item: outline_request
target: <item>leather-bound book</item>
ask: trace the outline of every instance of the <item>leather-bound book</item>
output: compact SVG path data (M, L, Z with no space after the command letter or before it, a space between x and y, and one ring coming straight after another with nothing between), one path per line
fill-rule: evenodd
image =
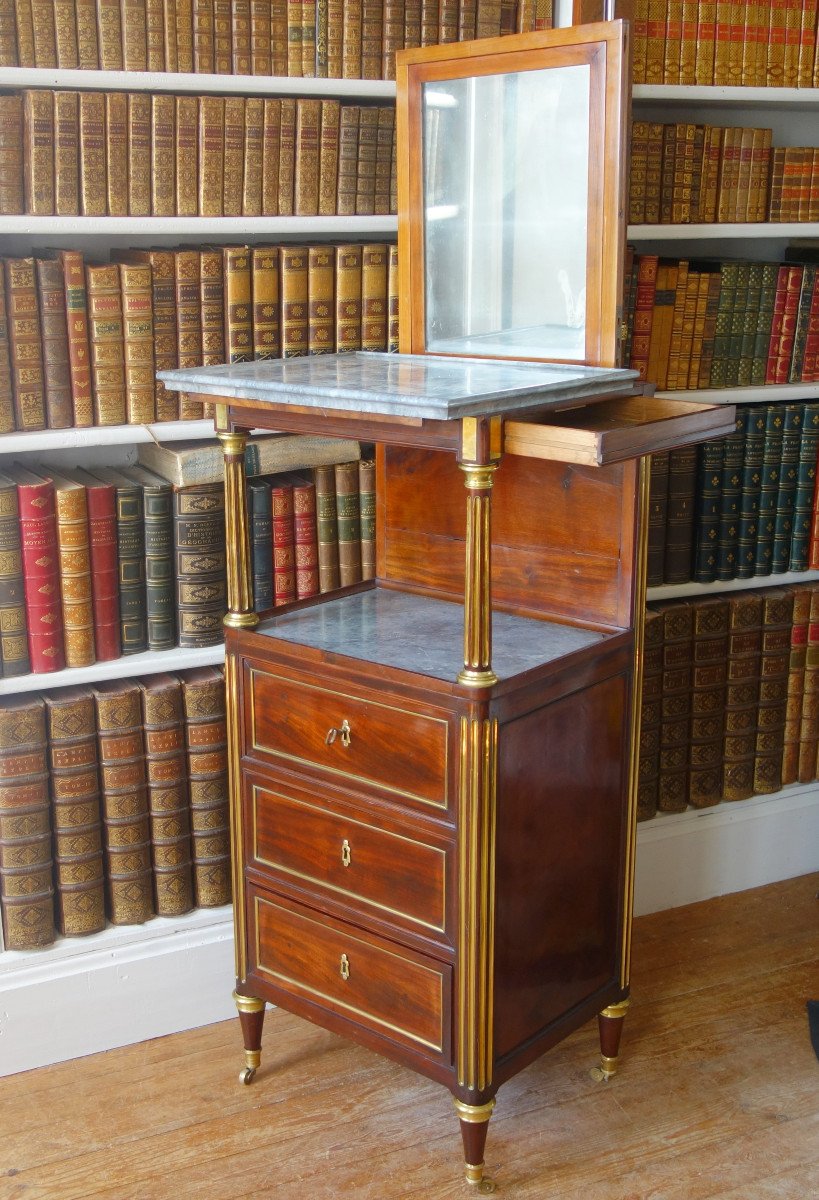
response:
M318 244L309 247L308 256L308 353L313 354L333 353L335 349L335 258L334 247Z
M335 476L335 466L326 465L314 468L314 477L316 496L318 559L320 593L336 590L340 585L338 531Z
M375 179L378 133L378 121L379 107L362 105L360 109L358 133L358 152L356 174L356 215L372 215L375 209Z
M316 0L315 5L315 77L320 78L328 78L328 36L329 14L329 0Z
M212 907L228 903L231 897L227 763L227 742L224 676L218 668L206 667L183 672L181 678L184 704L193 852L194 893L197 907Z
M391 353L397 353L399 349L399 265L398 248L396 244L391 244L389 248L388 276L387 287L387 351Z
M668 504L669 452L665 451L652 454L650 458L650 475L648 517L647 574L647 586L660 586L664 580L666 521Z
M253 360L252 296L251 275L251 254L247 247L224 247L225 323L226 361L230 363Z
M176 188L175 211L177 216L197 216L199 205L198 135L199 125L199 100L197 96L180 95L175 97L176 108L175 121L175 184Z
M214 9L213 0L193 0L192 10L193 28L193 64L195 73L213 73L215 61L214 54Z
M193 72L194 68L193 49L193 5L192 0L175 0L176 16L176 38L177 70L181 72Z
M316 492L314 483L307 479L294 477L292 491L296 597L300 600L320 593L317 536Z
M290 603L297 598L296 583L293 485L281 477L272 480L271 491L273 574L273 606L279 606Z
M731 580L737 576L738 542L738 522L741 506L745 441L749 410L741 405L737 409L735 434L725 439L723 457L717 573L717 580Z
M16 66L34 67L36 63L33 23L31 0L15 0L13 10L12 19L16 34Z
M458 15L459 7L458 0L440 0L439 7L439 34L438 41L442 44L458 41ZM522 3L519 8L519 17L526 6Z
M783 588L763 591L762 636L759 701L757 716L754 773L754 794L768 794L780 791L782 784L782 767L788 684L791 634L793 620L794 590Z
M24 185L26 212L38 215L51 215L55 212L54 165L54 104L52 92L43 90L28 90L23 93L23 145Z
M308 354L308 246L283 245L281 251L282 342L282 358L289 358Z
M105 482L113 485L116 490L117 556L119 578L119 597L121 653L125 655L144 652L147 648L147 627L145 573L145 548L143 494L140 486L118 470L96 467L93 473Z
M680 602L657 605L657 611L663 615L663 660L658 797L658 811L683 812L688 804L689 763L689 732L691 709L691 681L693 646L693 608L690 604Z
M641 379L646 379L650 350L654 305L659 259L658 255L639 255L638 260L638 268L630 362L630 368L637 370Z
M816 484L816 468L819 451L819 402L809 402L804 405L802 430L797 465L797 481L794 496L793 519L789 563L789 571L808 570L811 532L811 521Z
M114 925L141 924L154 914L150 835L141 697L138 682L129 680L116 680L94 684L98 740L108 916Z
M94 423L94 412L92 388L85 270L82 255L75 251L60 251L60 260L62 268L67 328L69 371L72 400L73 425L77 427L88 427Z
M65 936L82 936L97 932L105 927L105 887L95 702L91 688L61 688L45 695L54 850L55 912L58 930Z
M79 211L79 101L77 91L55 91L53 95L54 107L54 161L55 191L54 212L58 215L77 215Z
M177 368L178 362L175 268L174 252L162 250L130 250L120 256L123 261L149 264L151 269L152 308L154 339L154 361L155 371ZM158 422L177 419L179 408L178 393L166 389L164 383L155 378L154 385L155 418Z
M39 259L35 262L40 320L46 412L48 427L54 429L69 428L73 423L73 409L71 389L64 279L60 263L53 259Z
M271 74L278 76L288 76L288 23L287 0L272 0L271 7Z
M57 67L61 69L76 69L78 65L78 56L77 37L75 19L74 0L54 0L55 45L57 62Z
M245 101L243 97L226 96L224 106L224 168L223 191L223 215L228 216L242 216L244 153Z
M285 73L289 78L301 77L302 71L301 41L302 33L302 0L286 0L287 22L287 67Z
M177 334L178 344L178 364L180 368L202 365L202 340L200 274L200 250L179 250L174 253L175 267ZM179 415L181 419L197 419L202 417L202 403L188 399L187 393L180 393L179 404Z
M139 465L121 469L124 476L141 487L143 496L147 638L147 650L152 651L167 650L176 645L173 510L172 487L166 479Z
M361 346L362 350L385 351L387 343L387 287L388 247L383 244L365 244L362 248L362 336Z
M327 0L327 78L341 78L343 74L343 36L344 14L345 5L344 0Z
M395 111L393 106L379 106L378 117L374 187L374 214L387 216L390 212L390 186L392 155L395 120Z
M420 45L425 46L437 44L440 19L440 5L439 0L421 0ZM499 9L499 23L503 15L506 19L507 28L500 31L501 35L515 31L516 12L517 6L516 0L502 0ZM392 73L389 77L394 79L394 57L393 55ZM385 66L387 61L386 50L386 28L385 31ZM386 25L386 11L385 13L385 27Z
M375 459L367 458L359 461L359 492L362 580L375 578L376 493L375 488Z
M342 105L340 112L338 180L337 195L337 211L339 215L356 215L359 128L361 108L356 105Z
M91 665L96 661L95 649L88 511L85 487L77 481L51 469L51 478L54 486L62 618L66 667L72 668Z
M154 373L154 340L151 269L149 265L120 263L119 268L123 315L126 415L129 424L146 424L155 420Z
M314 78L316 74L316 34L317 0L301 0L301 20L302 24L301 37L301 76L305 78Z
M801 727L805 684L806 659L811 598L811 586L795 586L794 590L794 601L791 633L782 763L782 786L798 782Z
M764 262L762 266L762 275L754 341L754 349L751 367L750 383L755 386L762 386L765 382L769 349L776 297L779 266L775 262Z
M250 0L250 44L251 74L261 76L269 76L272 72L271 41L271 5L270 0Z
M5 285L5 264L0 260L0 434L15 431L14 396L11 371L8 324L6 312Z
M25 695L0 697L0 913L2 920L4 948L8 950L28 950L51 944L55 938L52 875L53 863L48 788L45 712L42 698Z
M710 381L714 350L717 317L721 284L721 274L717 270L709 272L708 289L705 307L701 356L698 373L695 380L691 375L689 381L689 388L707 387Z
M85 488L88 516L91 581L95 648L97 661L106 661L120 657L121 652L119 595L119 576L117 550L116 490L113 484L105 482L82 468L75 468L66 474Z
M294 215L299 216L313 216L318 214L319 192L319 143L321 116L321 101L311 99L301 98L296 101L296 130L295 153L294 198Z
M163 0L163 26L164 36L165 70L169 72L175 72L179 69L177 45L177 14L175 0Z
M332 215L336 214L339 148L340 102L332 100L322 100L320 107L319 165L318 174L318 215Z
M663 642L664 617L662 613L647 608L645 619L643 649L643 674L641 698L641 714L637 793L637 820L649 820L656 815L658 805L660 740L662 702Z
M6 309L8 316L8 336L16 429L22 432L41 430L46 427L45 393L42 366L42 348L34 262L33 258L5 260Z
M254 608L258 613L273 608L272 524L271 485L266 479L250 479L247 486L248 517Z
M262 98L248 97L245 101L244 160L243 173L242 216L262 216L263 158L263 136L264 104ZM257 4L261 0L254 0Z
M262 174L262 213L266 216L279 214L279 175L282 103L280 99L265 97L263 113L263 151Z
M697 469L694 562L693 577L696 582L706 583L713 582L716 578L724 439L718 438L700 444L697 451L698 463Z
M164 72L167 68L165 58L164 35L164 9L163 0L146 0L146 54L148 71Z
M772 568L777 499L778 494L783 436L783 409L781 405L772 404L767 406L759 498L757 537L754 574L758 576L770 576Z
M250 0L231 0L232 38L232 74L237 75L251 75L251 23Z
M380 79L382 70L382 44L383 10L382 0L362 0L361 9L361 79ZM407 46L420 44L420 0L416 0L419 30L418 40L413 43L405 42Z
M154 884L155 912L160 916L177 916L193 908L193 889L191 855L190 816L187 782L187 759L181 683L175 675L161 673L139 681L142 699Z
M61 671L65 665L65 657L62 622L54 488L51 480L16 465L6 467L6 473L17 486L29 656L32 673Z
M719 803L722 793L724 722L729 634L729 604L725 597L699 599L693 606L693 622L692 683L689 761L689 803L697 809Z
M817 756L819 752L819 584L810 584L810 599L805 666L804 687L800 727L800 738L798 768L798 783L812 782L817 776Z
M128 71L145 71L147 67L147 23L146 0L122 0L121 12L123 50L123 68Z
M336 262L335 329L335 339L338 352L359 350L361 346L362 245L358 244L343 244L335 247Z
M804 267L801 289L798 303L792 353L789 368L788 383L797 383L803 381L803 370L809 322L814 295L817 271L814 264L806 263Z
M669 457L669 477L664 564L664 580L668 583L688 582L691 578L692 556L694 536L696 480L697 474L697 447L693 446L679 448L671 451Z
M782 574L790 569L791 544L794 524L794 507L796 494L803 420L805 407L802 403L781 405L783 418L782 445L776 503L771 574Z
M280 247L256 247L250 252L252 260L253 332L253 358L260 360L281 357L280 265Z
M0 215L12 215L24 213L23 165L23 140L22 97L18 94L0 96Z
M100 266L86 265L87 304L89 320L92 381L94 397L95 425L123 425L127 420L122 304L119 271L116 263Z
M230 0L213 0L214 72L218 74L230 74L232 70L232 42L231 19L231 5Z
M756 724L759 694L759 678L761 643L762 597L757 592L740 592L729 596L729 632L723 756L724 760L722 797L726 800L748 799L753 793Z
M152 94L151 99L151 194L152 216L175 216L175 99L173 95Z
M335 481L338 539L340 586L344 587L362 580L360 506L358 470L358 462L336 463L335 470Z
M736 578L752 578L755 572L757 542L759 525L759 502L762 474L766 416L765 408L761 405L747 408L745 412L746 427L742 466L736 553Z
M97 21L99 56L99 67L103 70L122 70L124 65L122 49L122 26L120 0L97 0Z
M208 250L202 249L200 257L200 295L202 338L202 365L213 365L225 362L224 279L224 261L221 249Z
M199 181L198 211L201 216L222 216L224 181L224 98L217 96L201 96L199 103L199 139L198 144L199 166Z
M223 638L222 622L226 608L226 568L224 487L221 482L184 488L175 488L173 492L175 573L176 579L178 644L183 647L198 647L218 644Z
M78 54L78 65L80 69L98 69L100 65L99 56L97 21L97 8L95 0L75 0L75 8Z
M296 144L296 103L295 99L281 98L281 109L279 167L279 188L278 203L279 215L284 216L294 215L295 148Z
M30 671L28 645L17 487L15 481L3 473L0 478L0 671L6 678L26 674Z

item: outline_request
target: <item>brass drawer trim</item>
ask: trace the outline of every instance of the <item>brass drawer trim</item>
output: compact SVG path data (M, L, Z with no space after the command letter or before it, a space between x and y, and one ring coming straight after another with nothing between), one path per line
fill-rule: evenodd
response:
M389 956L402 963L432 975L438 981L439 997L438 1002L439 1032L437 1042L430 1042L404 1027L377 1016L369 1011L348 1003L336 995L330 994L313 987L303 981L273 970L262 963L259 933L259 910L262 904L292 916L292 911L255 894L255 933L256 969L270 978L295 987L301 992L315 997L366 1021L405 1038L439 1054L443 1054L444 997L443 992L444 977L442 972L389 950L344 933L347 944L361 946L365 950ZM313 920L298 911L298 919L314 926L321 931L340 932L334 928Z
M276 796L288 802L324 815L339 816L334 811L295 798L264 785L253 784L253 854L256 861L286 875L312 883L334 893L353 899L394 916L401 917L411 923L440 933L445 933L446 895L446 852L423 841L385 830L379 826L354 818L344 817L345 822L374 832L380 835L422 847L439 855L443 862L442 877L441 916L439 924L425 921L401 910L368 898L350 889L346 889L315 876L289 868L280 863L265 858L259 853L257 830L257 799L259 793Z

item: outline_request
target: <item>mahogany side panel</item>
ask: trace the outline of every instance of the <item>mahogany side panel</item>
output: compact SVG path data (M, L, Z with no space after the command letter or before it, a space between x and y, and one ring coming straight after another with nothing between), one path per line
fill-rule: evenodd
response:
M628 628L632 621L636 472L635 463L588 468L507 455L495 475L492 504L493 545L492 606L516 612L609 628ZM454 596L463 595L466 505L462 474L450 456L388 446L379 460L379 495L382 500L378 574L386 583Z

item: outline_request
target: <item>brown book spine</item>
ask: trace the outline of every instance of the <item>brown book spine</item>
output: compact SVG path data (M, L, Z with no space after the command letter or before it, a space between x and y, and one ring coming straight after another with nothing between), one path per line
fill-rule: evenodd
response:
M26 674L30 671L21 544L17 487L13 480L4 475L0 479L0 660L3 676L7 678Z
M251 75L251 0L231 0L232 56L232 73L238 75Z
M321 593L332 591L340 586L335 474L335 466L321 466L314 469L314 477L316 497L319 580Z
M361 559L362 579L366 580L375 578L376 532L376 500L375 461L371 459L362 459L359 463L359 492Z
M719 803L722 794L723 728L726 688L726 668L728 651L729 605L727 599L720 597L701 600L694 605L694 620L691 682L692 686L689 752L689 803L699 809Z
M782 786L798 782L801 727L805 686L806 660L811 598L811 587L795 587L789 662L782 767Z
M295 157L296 139L296 100L282 98L281 105L280 144L279 159L279 193L278 197L279 215L290 216L294 214Z
M127 134L128 156L127 172L128 188L128 211L130 216L151 216L151 103L150 96L144 93L129 93L127 99Z
M32 7L31 0L14 0L14 21L16 33L17 65L21 67L34 67L36 63Z
M221 482L174 489L174 545L177 594L177 613L180 647L195 647L219 644L223 637L223 619L226 609L226 564L224 510L224 487Z
M335 338L338 352L360 350L361 346L362 246L354 243L336 246Z
M251 74L261 76L269 76L272 72L271 39L271 5L270 0L250 0L250 42Z
M657 813L658 799L663 662L663 614L649 609L645 616L643 647L643 674L641 698L640 737L637 789L637 821L652 819Z
M227 764L227 739L224 678L216 668L201 668L185 672L181 677L182 682L190 800L195 901L198 907L210 907L228 903L231 898Z
M151 168L151 192L152 216L171 216L175 214L175 99L172 95L152 94L151 99L151 143L152 147Z
M45 696L54 846L55 910L58 930L65 936L82 936L101 931L105 926L104 863L100 806L98 753L94 696L89 688L61 688Z
M230 0L213 0L214 26L214 72L218 74L230 74L232 70L232 47L231 14Z
M242 216L244 151L245 101L243 97L227 96L224 105L224 168L223 191L223 216Z
M0 907L4 945L7 950L28 950L49 945L54 941L53 862L49 806L44 702L38 697L21 696L0 698L0 857Z
M122 70L124 65L122 49L122 28L120 0L97 0L97 21L99 60L99 67L103 70Z
M810 585L811 592L805 661L804 689L800 722L798 772L798 783L812 782L817 776L817 756L819 749L819 586Z
M178 362L174 252L156 250L152 251L129 251L124 257L125 261L147 263L151 269L152 311L154 342L154 363L155 371L178 368ZM160 380L154 379L155 419L159 422L178 419L179 393L167 390Z
M79 105L77 92L54 91L54 133L55 211L57 215L79 215Z
M252 249L253 345L253 358L260 360L281 357L280 263L280 251L278 247L266 248L256 248Z
M59 571L66 668L92 665L96 660L95 652L88 514L85 488L55 473L54 477L56 521Z
M36 260L36 271L41 331L46 413L48 427L55 429L69 428L73 422L73 414L63 273L57 260Z
M176 72L179 68L178 64L177 41L176 7L175 0L163 0L163 25L165 60L165 71Z
M98 40L96 0L75 0L75 4L78 56L78 65L80 69L98 69L100 65Z
M458 0L440 0L439 7L439 33L438 40L442 45L458 41ZM520 3L519 8L519 17L527 10L527 3ZM533 27L531 24L528 29L521 29L520 32L530 32ZM533 11L534 5L533 3L529 6Z
M338 170L340 102L331 100L321 101L318 165L318 215L332 215L336 214Z
M178 349L178 364L180 368L202 365L202 341L200 276L201 272L200 251L196 250L175 251L176 306ZM180 396L180 419L197 419L202 417L202 406L200 402L191 400L184 391Z
M140 688L136 681L112 681L93 685L96 706L105 858L107 871L106 885L109 917L114 925L142 923L154 914L148 804Z
M202 336L202 357L203 365L214 365L226 362L225 346L224 297L224 266L222 250L202 250L200 257L200 293Z
M343 8L342 41L342 77L346 79L356 79L361 77L361 45L362 23L362 0L345 0Z
M327 76L331 78L342 78L343 72L343 26L345 5L343 0L327 0Z
M281 126L281 100L267 97L264 101L263 124L262 202L262 213L266 216L279 215L279 177Z
M301 0L301 76L305 78L314 78L316 74L316 29L317 7L316 0Z
M387 347L387 285L388 247L383 244L365 244L362 248L362 341L361 346L362 350L385 351Z
M180 95L175 98L176 102L175 145L176 161L175 166L176 200L175 211L177 216L195 216L198 212L198 185L199 181L198 152L199 101L197 97Z
M14 5L13 0L6 0L0 11L0 67L18 66Z
M251 278L251 259L248 247L225 247L224 254L225 319L226 324L225 337L228 363L252 361L253 357L252 301Z
M214 9L213 0L193 0L193 60L195 73L213 73L215 65L214 18Z
M5 284L5 264L0 260L0 434L15 430L14 397L11 370L8 321L6 311Z
M340 586L344 587L359 582L362 578L359 479L358 461L335 465L335 483L337 518Z
M114 264L105 266L86 266L86 279L95 421L98 425L120 425L126 423L125 372L121 294L118 267Z
M82 216L106 216L107 208L105 106L105 98L102 93L81 92L79 96L79 129L80 205Z
M193 0L175 0L176 10L176 40L177 70L181 72L193 72L194 68L193 51Z
M145 71L147 67L147 25L146 0L122 0L121 11L123 51L123 65L125 70L134 71Z
M684 602L658 605L664 621L660 742L660 769L658 787L658 811L684 812L688 801L689 729L691 706L691 680L693 641L693 608Z
M260 98L248 97L245 102L244 158L243 177L242 216L262 216L263 168L263 145L264 101Z
M782 766L794 597L793 589L770 589L763 594L762 637L760 668L759 701L757 715L754 772L754 794L769 794L780 790L782 785Z
M31 258L5 260L6 303L11 372L14 395L15 421L17 430L29 432L46 428L46 414L41 339L34 262Z
M301 77L302 69L301 44L302 28L302 0L286 0L287 22L287 69L285 73L289 77Z
M328 44L329 0L316 0L315 7L315 76L321 78L328 78Z
M333 246L315 245L308 248L308 352L312 354L335 353L335 324L334 303L335 281L335 255Z
M383 0L362 0L361 11L361 79L381 79L383 50L382 43L383 15ZM419 30L418 39L413 44L420 45L420 0L416 0Z
M375 203L375 187L379 110L378 106L361 106L358 133L358 146L355 211L357 215L370 215L374 213Z
M282 357L287 358L305 355L308 351L308 247L286 245L281 248L281 293L282 331Z
M337 198L337 211L339 215L354 215L356 211L359 130L360 107L353 105L342 105L340 115L338 179Z
M58 67L54 6L51 0L31 0L31 10L34 36L35 64L38 67L54 68Z
M62 266L67 326L69 368L73 414L73 424L78 427L88 427L94 423L94 413L92 392L85 271L82 255L75 251L60 251L60 258Z
M23 93L24 138L24 182L26 209L28 213L39 215L53 215L55 199L54 170L54 110L53 93L42 90L28 90Z
M420 43L422 47L437 44L440 21L440 5L439 0L421 0L421 10ZM506 19L507 28L501 28L500 35L514 32L517 5L515 0L501 0L498 10L500 23ZM394 65L392 66L393 74L390 78L394 78Z
M295 174L294 179L294 213L298 216L318 215L319 189L319 143L321 112L321 102L317 100L299 99L296 104Z
M23 128L23 118L22 95L2 95L0 99L0 215L12 215L24 213Z
M199 103L199 186L198 211L200 216L222 216L222 209L224 184L224 98L216 96L201 96Z
M395 111L392 106L381 106L379 110L378 121L374 188L374 211L376 215L388 215L391 211L391 177L394 139Z
M127 95L121 92L105 93L107 213L112 216L128 215L128 190Z
M397 245L392 244L389 248L387 314L388 323L387 334L387 351L396 354L399 350L399 258Z
M146 46L147 70L162 72L166 70L164 35L164 7L163 0L146 0Z
M149 265L119 264L122 299L127 422L131 424L147 424L155 420L154 385L154 336L151 269Z
M272 0L271 7L271 74L278 76L288 76L288 17L286 0Z

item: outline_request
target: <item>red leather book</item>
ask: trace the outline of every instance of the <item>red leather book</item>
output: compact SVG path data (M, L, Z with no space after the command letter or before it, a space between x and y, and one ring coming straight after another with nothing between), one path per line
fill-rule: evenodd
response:
M783 325L783 321L788 283L789 266L783 264L778 271L771 330L766 367L765 384L775 383L778 352Z
M274 481L271 491L272 517L274 602L276 607L296 600L296 590L293 485L287 483Z
M65 473L86 488L89 530L94 634L97 661L116 659L121 656L116 509L116 489L113 484L103 482L87 471L78 468Z
M309 481L299 479L293 481L293 514L296 591L298 599L302 599L319 594L319 580L315 484Z
M18 466L8 467L6 474L17 484L29 652L32 673L42 673L62 670L65 666L54 487L50 480Z
M787 287L785 296L781 331L778 348L773 382L777 384L787 384L794 342L804 266L791 265L788 269Z

